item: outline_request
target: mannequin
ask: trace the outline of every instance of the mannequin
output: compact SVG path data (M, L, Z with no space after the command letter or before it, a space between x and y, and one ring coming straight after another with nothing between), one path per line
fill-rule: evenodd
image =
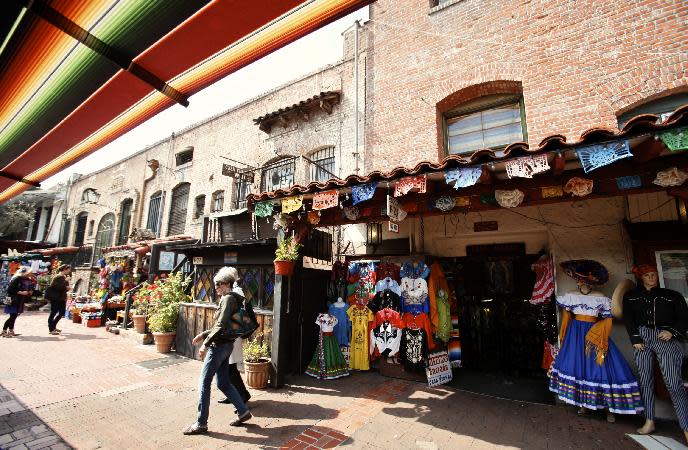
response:
M342 297L338 297L337 301L333 304L335 307L342 308L346 306L346 304L343 300Z
M318 315L315 322L319 328L318 344L311 361L305 372L306 374L319 379L334 379L349 375L349 370L334 333L334 328L338 323L338 319L329 313L327 306L322 313Z
M557 298L557 304L563 309L559 339L560 349L550 371L550 390L558 395L560 400L579 407L578 414L583 416L588 409L599 410L607 410L606 416L607 422L615 422L614 413L627 414L637 414L643 410L639 387L627 363L609 336L612 327L611 300L596 288L606 283L608 279L608 272L599 262L588 260L576 260L560 263L565 273L577 281L577 289Z
M351 322L347 313L348 304L343 301L342 297L339 297L336 302L332 303L327 310L329 314L337 319L337 323L334 327L334 334L339 346L342 347L346 347L350 345L351 335Z
M639 282L637 287L624 295L623 302L624 321L632 344L635 350L635 358L640 375L642 396L645 404L646 421L642 427L636 431L640 434L649 434L655 431L654 412L654 354L659 362L662 375L670 395L680 425L688 442L688 398L681 377L681 369L683 353L678 339L685 336L688 325L688 307L684 298L679 292L659 287L657 268L653 265L645 264L634 268L633 271Z

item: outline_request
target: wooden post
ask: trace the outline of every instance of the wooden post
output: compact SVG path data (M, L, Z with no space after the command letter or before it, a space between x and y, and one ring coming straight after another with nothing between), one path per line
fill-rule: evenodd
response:
M283 387L287 369L287 354L289 347L287 344L288 337L287 332L288 327L287 322L288 307L291 295L290 291L291 279L287 276L275 275L273 311L271 354L272 373L270 381L270 385L274 388Z

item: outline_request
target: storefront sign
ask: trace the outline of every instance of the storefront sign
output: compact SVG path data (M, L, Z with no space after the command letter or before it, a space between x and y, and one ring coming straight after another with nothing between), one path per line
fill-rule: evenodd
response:
M203 257L193 257L193 259L192 261L194 265L202 265L203 263Z
M426 371L429 386L435 386L447 383L452 380L453 377L451 368L449 362L449 357L447 351L431 353L428 357L428 364Z
M399 226L397 223L390 221L388 223L388 230L391 232L395 233L399 233Z
M226 164L222 164L222 174L226 176L234 178L238 180L250 183L254 183L254 172L249 170L249 168L238 168L232 165Z
M474 225L474 232L497 231L498 229L498 222L496 221L483 221L479 222L475 222Z
M163 271L170 271L174 268L175 252L161 251L159 255L158 266L158 270Z
M224 264L233 264L238 262L238 252L236 251L225 251L223 260Z

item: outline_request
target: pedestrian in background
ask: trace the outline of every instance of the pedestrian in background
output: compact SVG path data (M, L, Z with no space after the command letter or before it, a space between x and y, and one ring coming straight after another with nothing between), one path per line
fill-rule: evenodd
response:
M233 314L237 313L244 298L231 291L236 281L236 271L229 267L222 267L214 277L215 292L221 296L214 318L215 323L212 329L199 334L191 341L194 345L204 341L198 353L204 360L199 382L198 416L196 422L182 432L186 435L206 434L208 430L207 423L209 414L210 398L210 390L213 377L217 376L217 386L230 400L237 410L237 418L229 424L233 426L238 426L250 419L252 415L242 399L237 389L231 382L229 378L229 357L232 352L236 335L231 332L231 319Z
M60 319L65 315L66 309L67 293L69 289L69 284L68 277L71 272L71 266L64 264L58 268L58 274L54 276L50 285L46 290L45 295L46 300L50 301L51 309L48 319L49 334L54 335L58 335L62 332L56 326Z
M19 314L23 313L24 309L24 303L30 300L33 294L35 285L31 277L31 269L27 267L20 267L10 281L7 290L7 297L11 298L11 303L4 306L4 313L9 314L9 318L5 321L2 333L2 337L6 337L11 338L18 335L14 330L15 322Z

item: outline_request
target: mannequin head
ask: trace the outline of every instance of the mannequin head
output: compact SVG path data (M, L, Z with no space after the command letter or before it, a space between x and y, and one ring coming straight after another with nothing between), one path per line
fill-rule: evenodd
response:
M658 285L658 272L656 266L648 264L644 264L633 268L633 272L645 288L645 289L650 290Z
M577 281L577 285L578 289L581 294L587 295L591 293L593 289L592 286L582 281Z

